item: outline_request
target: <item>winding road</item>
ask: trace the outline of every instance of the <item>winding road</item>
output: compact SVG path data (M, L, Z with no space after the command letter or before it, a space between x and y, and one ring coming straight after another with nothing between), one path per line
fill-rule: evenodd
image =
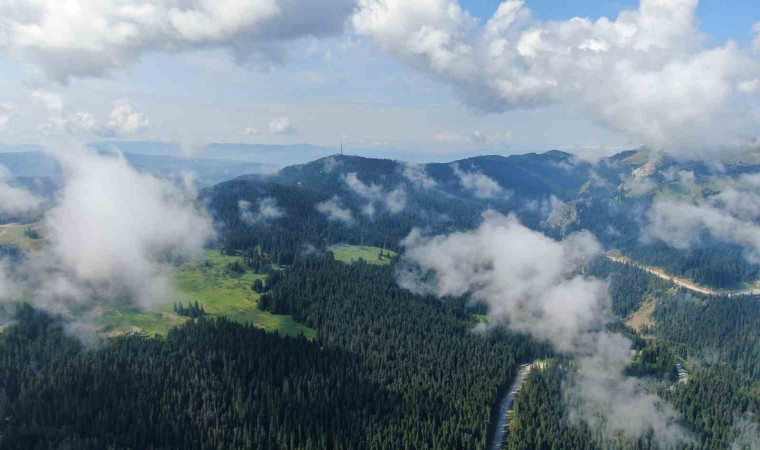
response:
M681 278L673 276L660 269L648 266L632 261L625 257L611 255L607 254L606 257L612 261L623 264L631 265L640 268L645 271L662 279L668 280L676 285L695 292L707 295L716 296L725 296L760 295L760 289L756 288L752 289L734 290L717 290L695 284L691 281Z
M509 428L509 421L512 417L514 401L534 364L525 364L520 366L517 375L508 392L502 400L493 436L492 450L501 450Z

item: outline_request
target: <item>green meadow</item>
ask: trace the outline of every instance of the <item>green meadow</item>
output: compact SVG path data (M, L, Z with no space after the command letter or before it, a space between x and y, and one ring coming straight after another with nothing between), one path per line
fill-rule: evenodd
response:
M24 224L17 224L14 223L10 224L0 225L0 245L17 247L26 249L41 245L43 239L33 239L27 236L25 232L28 228L40 232L43 227L40 223Z
M330 249L333 253L336 260L349 264L357 262L362 259L369 264L378 265L385 265L389 264L391 259L398 254L390 250L381 249L377 247L340 244L331 246ZM381 260L380 255L381 250L385 256Z
M295 321L292 317L272 314L258 309L259 294L250 289L255 279L266 280L266 275L254 273L248 269L241 272L230 269L230 264L238 263L244 268L242 257L222 255L219 251L213 250L207 253L205 259L188 263L176 269L174 277L178 292L177 301L186 305L197 301L204 309L207 317L224 317L240 323L247 323L265 330L291 336L304 335L309 338L314 338L316 331ZM165 334L173 327L181 324L190 319L174 313L172 304L168 304L150 312L142 311L133 305L126 303L122 305L112 306L99 317L98 322L107 334L114 335L137 333L146 335Z

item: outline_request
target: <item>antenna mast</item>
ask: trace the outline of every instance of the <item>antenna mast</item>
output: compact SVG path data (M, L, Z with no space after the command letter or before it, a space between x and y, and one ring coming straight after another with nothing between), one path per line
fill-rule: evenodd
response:
M341 138L340 147L340 155L343 156L343 142Z

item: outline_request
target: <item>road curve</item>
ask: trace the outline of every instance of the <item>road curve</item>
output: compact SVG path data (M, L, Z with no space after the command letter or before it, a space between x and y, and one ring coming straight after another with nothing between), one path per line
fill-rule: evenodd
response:
M492 450L501 450L508 432L509 424L513 411L513 407L514 401L534 364L525 364L520 366L516 377L509 390L504 397L501 403L493 436L492 445Z
M631 265L639 268L662 279L668 280L676 285L692 291L706 295L717 296L725 296L760 295L760 289L728 290L717 290L698 285L688 280L673 276L660 269L648 266L632 261L625 257L615 256L607 254L606 257L612 261L623 264Z

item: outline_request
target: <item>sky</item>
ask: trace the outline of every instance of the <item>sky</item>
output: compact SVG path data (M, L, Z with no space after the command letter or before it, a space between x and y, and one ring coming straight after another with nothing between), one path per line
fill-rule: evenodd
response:
M189 1L182 11L171 2L71 0L65 3L46 0L20 7L11 3L0 4L0 145L52 145L73 138L85 141L122 140L177 142L191 154L211 143L310 144L368 150L412 160L437 160L464 153L516 153L560 149L593 156L648 145L688 154L756 142L760 85L760 24L760 3L735 0L554 1L426 0L411 3L400 0L259 0Z

